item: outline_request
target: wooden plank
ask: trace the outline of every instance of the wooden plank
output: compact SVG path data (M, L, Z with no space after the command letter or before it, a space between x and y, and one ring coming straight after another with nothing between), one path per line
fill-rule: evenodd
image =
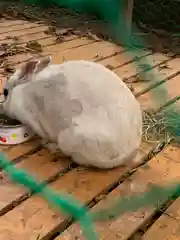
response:
M34 195L9 212L4 215L0 218L0 233L2 239L13 236L13 238L18 240L25 239L35 239L38 237L39 240L44 238L48 236L48 238L58 229L64 228L65 217L60 214L57 210L49 207L48 203L37 195ZM122 176L130 167L125 167L123 168L117 168L112 170L106 171L99 171L91 169L86 170L81 168L80 172L78 168L69 172L50 185L56 192L63 193L70 193L80 201L85 204L89 202L96 196L116 182L118 182ZM142 157L147 154L143 152L139 152L139 154L136 159L137 163L141 161ZM16 222L16 228L14 225Z
M36 27L38 26L34 27L35 26L29 27L28 25L27 29L25 26L25 30L22 25L22 29L21 31L17 30L18 31L13 31L11 32L8 28L8 32L6 33L2 33L0 36L0 40L4 40L5 38L9 36L14 37L21 37L21 35L28 34L37 33L39 31L45 31L47 28L47 26L41 25L40 26Z
M164 87L168 90L169 98L170 99L175 97L179 95L178 87L179 83L179 75L169 80L163 84L148 92L140 95L137 99L142 103L142 107L143 109L152 108L156 109L164 104L163 98L159 98L159 102L158 103L154 102L154 100L152 96L152 92L156 93L158 95L159 92L162 87L164 88ZM178 59L173 59L169 61L168 60L167 67L163 68L162 66L160 73L162 76L161 80L170 76L170 75L174 75L176 73L180 70L180 60ZM137 93L142 91L146 88L151 84L153 84L153 82L149 82L144 81L144 82L133 83L129 84L133 87L134 91L132 92L136 95ZM161 55L157 55L157 62L156 59L156 55L151 55L153 56L147 56L146 58L151 57L149 58L154 58L153 60L153 64L158 64L161 60ZM160 67L159 66L152 70L154 71L155 69L156 73ZM130 72L130 70L125 74L129 76ZM125 66L126 69L130 64ZM163 56L162 54L162 58L163 60Z
M37 148L40 144L40 140L38 139L33 139L29 141L24 143L13 146L5 146L1 145L0 147L0 151L3 151L6 155L9 160L13 160L21 157L31 152Z
M166 60L170 59L168 58L171 58L166 55L159 53L155 53L151 55L144 58L140 59L140 61L139 61L133 64L129 64L121 67L114 70L114 72L120 76L123 76L125 82L127 79L140 72L142 70L137 68L137 64L138 62L138 65L141 64L145 63L145 59L146 60L151 63L151 66L155 66Z
M154 72L158 74L159 78L156 80L160 80L160 81L170 77L171 75L175 75L179 70L180 72L180 62L179 58L175 58L171 60L170 60L165 64L161 64L154 68L153 71ZM145 89L149 87L150 87L150 85L154 84L153 81L149 80L151 81L141 81L134 83L132 83L134 87L134 94L136 95L143 91ZM151 75L151 71L147 71L150 73L148 74L149 76ZM132 79L132 81L134 80L136 79ZM130 81L131 83L131 78Z
M16 25L22 25L26 23L30 23L28 21L22 20L11 20L5 19L7 20L0 18L0 28L5 28Z
M131 36L132 24L132 16L133 12L134 0L127 0L125 5L126 7L125 12L126 22L128 34L129 38Z
M10 148L6 151L4 152L9 160L12 160L22 157L27 154L32 152L40 146L40 139L35 139L31 140L22 144L19 144Z
M152 237L156 235L159 239L163 239L162 237L164 236L164 239L175 239L179 239L180 235L180 227L179 229L180 224L179 219L180 221L180 207L179 209L180 203L180 198L179 198L173 202L161 216L150 228L145 234L143 239L145 240L152 239ZM176 147L172 146L170 150L170 154L169 158L179 163L180 163L179 156L179 152L175 151Z
M5 27L0 27L0 32L1 36L0 36L2 40L3 35L4 36L6 37L10 35L8 34L13 34L15 31L15 35L17 31L21 32L19 31L27 29L26 30L33 28L38 28L40 26L46 26L42 24L33 23L29 22L25 22L24 24L13 25Z
M57 159L45 149L43 149L38 152L30 156L23 161L15 165L19 168L24 169L30 173L33 176L41 180L42 181L46 181L50 178L58 174L59 173L66 171L69 167L71 162L67 159ZM18 204L18 200L23 199L27 196L29 195L28 190L21 186L15 184L8 180L8 177L5 176L4 178L0 180L0 190L2 194L0 198L0 215L7 211L9 209L14 205L14 203Z
M26 34L19 37L18 41L16 41L16 45L19 46L26 46L24 45L28 42L26 41L31 41L35 40L36 41L44 47L50 45L56 44L56 41L57 37L55 36L45 34L44 31L38 31L38 29L37 28L37 32L30 34L26 35ZM67 36L69 35L63 37L63 41L61 43L75 39L80 38L77 36L72 34L72 35ZM7 43L9 44L14 43L14 40L12 39L2 39L4 40L0 40L0 44Z
M154 101L152 93L158 95L162 87L165 88L168 93L168 100L172 99L173 98L180 95L179 86L180 88L180 75L179 75L175 77L168 81L167 81L161 85L142 95L138 97L139 101L143 102L142 106L142 110L143 109L151 108L156 109L160 107L165 104L164 100L165 99L160 96L158 99L158 103L157 101Z
M99 63L105 66L106 66L112 70L116 70L114 69L119 68L126 64L127 64L131 63L131 65L133 61L132 57L125 52L121 54L122 55L117 54L113 56L109 57L99 61L97 62ZM153 54L149 51L145 51L141 50L143 51L139 51L139 56L137 57L142 58L146 56L151 55Z
M108 207L115 197L119 197L125 195L129 195L143 191L153 184L167 184L171 181L176 181L180 176L180 163L172 160L175 156L180 154L180 149L177 147L173 147L173 153L171 150L173 146L168 146L160 153L154 157L147 163L143 166L138 169L135 173L126 180L107 197L99 202L93 209L93 211ZM138 211L134 213L128 213L124 214L115 220L104 222L100 222L96 224L96 229L100 235L99 234L100 239L107 239L109 238L114 240L117 239L126 240L130 238L135 232L152 217L156 210L156 208L152 207L143 208ZM54 240L76 240L74 239L84 240L82 233L78 224L74 224L65 231L65 232ZM153 236L159 239L163 239L162 236L164 235L159 235L157 230L157 235L155 234L148 238L142 238L145 239L153 239ZM169 234L169 238L164 239L171 239ZM173 213L171 217L174 217ZM177 211L177 204L176 209ZM172 212L175 213L175 211Z
M129 66L133 63L129 64L127 63L132 61L132 60L129 55L124 54L124 49L121 47L109 42L103 42L105 41L101 42L97 42L87 45L81 47L77 49L76 48L72 49L68 49L61 52L55 53L52 55L53 59L53 63L62 63L63 61L74 60L82 59L91 61L95 61L108 67L112 67L114 72L116 72L116 68L117 69L125 67L121 65ZM143 59L144 56L150 55L150 52L146 51L141 51L140 55ZM124 74L119 77L124 78Z
M179 209L180 203L180 198L176 198L178 199L174 201L172 205L169 205L171 206L167 208L167 209L163 214L163 215L167 216L165 215L171 216L169 217L176 219L179 223L180 217L180 207Z
M163 215L153 224L143 236L142 239L145 240L159 239L170 240L179 240L180 238L180 222L175 219L166 215Z
M100 60L104 58L110 57L112 55L116 53L120 53L121 54L123 50L123 48L112 43L103 41L104 42L97 42L84 46L81 47L77 49L65 50L61 52L55 53L52 55L53 59L53 63L61 63L64 59L64 61L71 60L76 60L80 59L96 61L96 60Z
M179 162L180 164L180 158L179 151L177 147L178 146L169 145L167 149L166 147L163 151L163 155L167 158L171 159L173 161Z
M0 151L4 151L3 152L8 150L8 149L12 148L12 146L2 145L0 145Z
M30 53L30 52L25 55L23 54L18 54L8 58L12 63L14 59L19 59L18 63L25 61L27 61L27 59L32 57L33 55L38 56L46 56L48 55L57 53L57 51L59 52L67 49L71 49L72 48L90 44L95 42L95 41L90 39L84 38L76 38L73 36L69 36L71 37L67 37L63 43L59 43L59 44L56 43L53 38L48 38L37 41L40 43L42 47L42 52L38 53L39 52ZM26 44L25 44L20 45L25 47ZM21 59L22 57L22 61Z

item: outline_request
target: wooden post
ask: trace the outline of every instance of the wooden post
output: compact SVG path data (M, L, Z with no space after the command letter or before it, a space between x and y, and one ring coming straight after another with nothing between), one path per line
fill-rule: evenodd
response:
M133 12L134 0L124 0L126 1L125 8L125 14L126 22L126 26L128 33L129 38L131 36L132 26L132 16Z

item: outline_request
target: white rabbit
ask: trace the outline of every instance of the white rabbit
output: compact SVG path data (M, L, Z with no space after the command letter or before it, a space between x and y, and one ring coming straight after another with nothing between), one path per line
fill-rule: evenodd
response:
M71 156L74 162L87 166L92 166L100 168L112 168L125 164L128 160L132 160L136 154L140 144L142 131L142 114L140 106L138 102L123 81L114 73L100 64L84 60L70 61L60 64L51 64L51 58L49 57L42 60L31 60L20 67L8 80L4 90L5 100L3 104L3 108L6 114L30 126L42 138L52 142L56 146L67 156Z

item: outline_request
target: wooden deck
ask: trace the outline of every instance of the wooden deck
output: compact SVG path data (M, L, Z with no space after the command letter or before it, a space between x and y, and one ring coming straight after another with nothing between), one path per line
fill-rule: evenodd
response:
M40 142L37 138L24 144L11 147L1 146L0 149L7 154L8 158L15 163L18 168L22 168L26 170L43 181L48 181L49 185L59 193L70 193L82 203L88 205L92 210L100 208L116 196L121 196L135 192L139 192L147 188L150 183L161 184L165 184L180 177L180 147L169 145L158 153L157 148L158 143L148 143L142 142L137 159L139 164L148 159L146 163L140 167L134 166L134 172L127 178L127 173L133 169L127 168L120 168L109 171L95 171L91 169L85 169L78 167L71 167L70 160L61 159L55 160L54 156L50 155L46 149L41 149ZM157 109L166 103L160 102L158 106L151 100L151 94L147 89L153 83L150 81L136 81L140 73L133 64L133 59L127 57L123 48L109 42L85 37L79 37L73 34L65 34L63 42L57 43L55 36L44 33L47 27L41 23L34 23L21 20L0 20L0 43L12 43L17 36L18 41L17 46L25 46L28 40L37 40L43 47L43 51L40 55L52 55L54 63L60 63L66 60L77 59L93 60L112 68L131 88L144 109L152 108ZM29 192L24 188L14 184L6 176L0 180L0 240L71 240L84 239L78 226L75 222L67 228L68 219L47 204L47 202L37 195L30 196ZM123 240L132 239L136 239L151 240L155 238L173 240L179 239L180 235L180 201L178 198L176 201L162 204L162 209L150 208L145 208L135 213L129 214L125 214L116 220L97 224L96 228L102 240L108 239L111 240L119 239ZM165 84L169 91L169 95L172 99L176 97L180 94L180 59L174 55L170 54L153 53L144 51L140 56L142 64L145 58L151 60L155 70L161 73ZM13 55L8 57L8 61L11 61L14 67L34 56L39 56L39 54L26 52ZM0 72L0 76L3 80L5 75L3 66L1 64Z

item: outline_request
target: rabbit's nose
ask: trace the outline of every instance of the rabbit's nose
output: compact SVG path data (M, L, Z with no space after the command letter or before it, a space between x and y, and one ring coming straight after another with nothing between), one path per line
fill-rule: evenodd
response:
M4 88L3 93L6 98L8 95L8 89L6 88Z

